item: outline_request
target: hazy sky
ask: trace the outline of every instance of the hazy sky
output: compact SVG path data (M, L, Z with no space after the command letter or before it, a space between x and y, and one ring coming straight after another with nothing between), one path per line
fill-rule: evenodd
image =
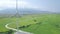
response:
M60 10L60 0L18 0L18 7L21 8L30 8L37 9L41 10L46 11L59 12ZM2 10L8 8L16 8L16 0L0 0L0 10Z

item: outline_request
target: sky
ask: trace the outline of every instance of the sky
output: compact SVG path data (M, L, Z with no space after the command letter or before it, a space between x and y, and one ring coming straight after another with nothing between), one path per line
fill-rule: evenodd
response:
M41 10L46 11L56 12L60 12L60 0L18 0L18 8L28 8ZM16 8L16 0L0 0L0 10L2 10L10 8Z

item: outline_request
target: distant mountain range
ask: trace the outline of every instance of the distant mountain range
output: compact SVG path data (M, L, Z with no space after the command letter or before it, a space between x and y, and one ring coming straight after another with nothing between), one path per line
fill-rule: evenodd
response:
M36 14L47 13L54 13L56 12L45 11L33 9L24 8L26 9L21 8L19 9L18 10L19 14ZM16 14L16 9L9 9L11 8L8 9L0 10L0 14Z

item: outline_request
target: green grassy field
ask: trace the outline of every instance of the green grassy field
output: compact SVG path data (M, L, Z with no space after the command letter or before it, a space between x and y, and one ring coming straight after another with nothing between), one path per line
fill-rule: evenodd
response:
M38 14L34 15L25 15L19 18L18 17L19 27L20 27L31 25L29 27L21 28L20 29L24 31L31 32L35 34L60 34L60 14ZM8 23L13 23L9 25L9 27L16 28L16 18L14 17L12 18L6 18L0 19L0 32L4 32L9 30L5 28L5 25Z
M52 14L48 15L50 14L46 15L47 14L43 15L38 15L34 18L38 21L37 22L36 24L33 24L26 28L19 28L22 30L34 33L35 34L60 34L60 14Z

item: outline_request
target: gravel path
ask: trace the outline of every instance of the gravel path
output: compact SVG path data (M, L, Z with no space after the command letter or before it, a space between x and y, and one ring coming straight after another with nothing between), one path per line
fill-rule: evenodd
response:
M20 30L19 30L12 28L8 27L9 24L12 24L10 23L5 25L6 28L17 32L13 33L16 34L33 34L28 32L27 32Z

